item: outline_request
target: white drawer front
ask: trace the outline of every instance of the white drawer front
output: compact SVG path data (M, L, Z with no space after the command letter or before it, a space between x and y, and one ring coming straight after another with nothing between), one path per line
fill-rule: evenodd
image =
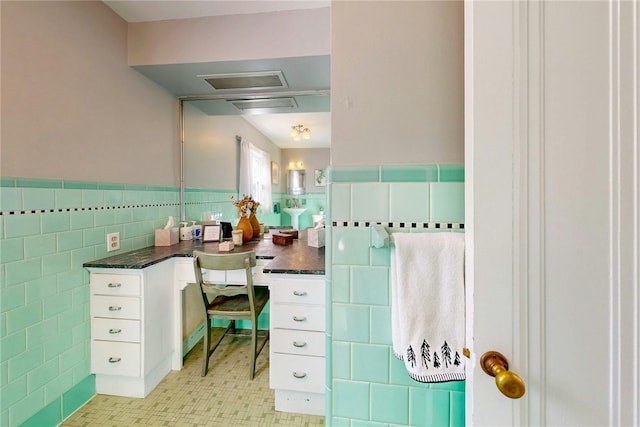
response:
M140 361L140 344L132 343L125 343L102 341L91 341L91 369L92 373L99 374L115 375L136 377L140 375L141 370Z
M126 319L140 319L140 299L135 297L120 297L96 295L91 297L91 317L100 317Z
M91 273L90 278L91 294L104 295L140 296L140 276L134 275L110 274Z
M325 336L324 332L316 332L285 329L279 329L278 328L270 330L270 347L272 352L325 357Z
M317 415L325 415L325 395L322 393L315 393L295 391L285 390L275 390L275 409L278 411Z
M228 270L230 271L226 271L226 281L229 283L237 283L242 284L246 283L246 275L245 270ZM253 270L255 271L255 267Z
M192 258L188 258L188 262L184 261L176 262L175 267L175 275L177 281L195 282L195 276Z
M189 282L190 283L195 283L195 276L193 263L191 257L189 262L180 262L175 265L175 276L177 281ZM203 270L203 279L207 281L223 283L227 281L225 271Z
M270 319L272 328L280 328L319 331L325 331L325 306L320 306L289 304L278 304L271 300Z
M270 359L270 387L276 389L281 389L323 393L325 386L325 359L321 357L305 356L296 356L276 353Z
M267 259L258 259L257 262L256 267L253 268L253 279L255 284L267 285L269 282L269 275L262 272L264 268L271 260Z
M140 342L140 320L111 319L107 318L91 318L91 337L95 340L115 341L132 342Z
M204 270L204 279L208 281L219 282L244 283L245 279L245 275L244 270L233 270L225 272L223 271L216 271ZM176 265L176 280L191 283L195 282L195 275L192 262L178 262ZM262 271L268 260L258 260L256 267L252 268L253 277L254 283L264 284L268 283L265 276Z
M318 304L325 305L325 282L323 276L323 280L311 279L279 280L275 278L271 279L270 288L271 299L276 302L289 303Z

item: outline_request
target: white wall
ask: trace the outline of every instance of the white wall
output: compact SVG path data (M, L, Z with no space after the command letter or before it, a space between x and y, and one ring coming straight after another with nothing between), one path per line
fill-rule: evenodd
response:
M177 130L177 99L127 66L127 24L102 2L41 2L1 1L1 20L2 57L1 94L2 121L1 138L1 176L178 186L179 182L179 150Z
M326 55L330 53L330 17L329 8L213 17L138 23L129 24L129 65L170 64L206 62Z
M463 127L463 1L333 1L331 5L331 46L332 136L331 161L333 166L348 165L462 163L464 138Z
M241 136L259 148L269 153L273 161L280 163L281 155L281 150L255 128L247 121L240 116L208 116L187 102L184 109L185 144L184 155L184 178L186 187L224 189L238 189L239 145L236 141L236 136ZM274 192L281 191L282 184L273 187Z

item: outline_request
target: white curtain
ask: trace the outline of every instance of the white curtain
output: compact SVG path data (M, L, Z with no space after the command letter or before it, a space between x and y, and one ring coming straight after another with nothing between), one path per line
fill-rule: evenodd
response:
M240 145L240 157L239 180L239 197L241 200L244 195L253 195L252 183L253 181L253 176L251 164L252 164L251 147L252 146L245 138L241 138Z
M241 198L245 195L252 195L254 200L260 202L260 210L263 212L271 212L272 208L271 179L271 167L270 155L242 138L240 144L239 196Z

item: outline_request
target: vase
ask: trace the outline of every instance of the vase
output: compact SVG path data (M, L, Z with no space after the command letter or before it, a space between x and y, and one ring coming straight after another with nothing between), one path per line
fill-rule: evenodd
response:
M251 240L253 237L253 229L250 221L246 216L242 215L241 215L237 225L235 229L242 230L243 232L243 237L242 235L243 242L247 242Z
M255 213L252 212L250 215L249 220L251 224L253 231L252 237L254 238L258 238L260 234L260 225Z

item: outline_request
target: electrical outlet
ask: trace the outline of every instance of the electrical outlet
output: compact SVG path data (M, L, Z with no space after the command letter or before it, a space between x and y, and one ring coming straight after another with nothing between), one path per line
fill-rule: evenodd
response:
M108 252L113 251L120 249L120 239L119 232L116 232L112 233L108 233L106 237L107 241L107 250Z

